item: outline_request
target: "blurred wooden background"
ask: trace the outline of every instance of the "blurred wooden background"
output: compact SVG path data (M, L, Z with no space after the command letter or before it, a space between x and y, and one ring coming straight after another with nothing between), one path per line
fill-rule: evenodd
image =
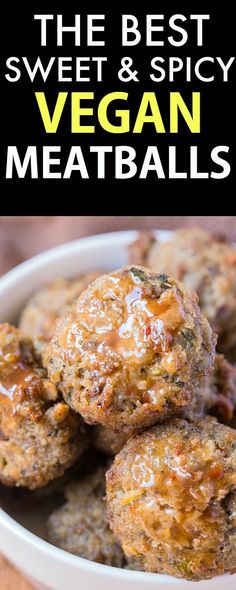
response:
M23 260L41 251L67 241L93 234L124 229L159 228L171 229L182 226L200 226L217 233L226 233L229 238L236 241L236 216L183 216L100 216L67 216L51 216L45 217L41 216L33 217L22 216L16 217L0 216L0 274L2 274Z
M27 582L27 580L22 576L0 555L0 590L34 590L31 584Z
M230 239L236 241L236 216L163 216L78 216L74 217L58 216L18 217L0 216L0 275L9 270L24 260L43 250L71 240L89 235L110 231L116 231L124 229L150 229L159 228L172 229L183 226L187 227L200 226L212 232L224 234ZM32 586L0 555L0 590L32 590Z

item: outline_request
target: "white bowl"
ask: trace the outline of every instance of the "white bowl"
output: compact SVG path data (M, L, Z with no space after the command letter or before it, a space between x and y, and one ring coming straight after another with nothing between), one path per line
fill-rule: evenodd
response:
M31 531L40 532L39 522L46 518L40 507L27 513L22 510L22 514L7 513L0 509L0 550L21 570L32 580L37 588L46 588L52 590L116 590L147 590L152 588L156 590L192 590L198 587L204 590L222 590L225 583L228 590L235 590L236 584L236 575L223 575L208 581L200 582L199 586L194 583L163 575L136 572L124 570L98 564L70 554L49 544ZM135 231L109 233L83 239L63 245L36 256L17 267L0 279L0 321L7 321L14 322L17 318L19 312L30 295L41 286L59 276L71 277L79 273L97 268L108 270L120 267L127 262L127 246L137 236ZM166 239L170 232L157 232L158 237L162 240Z

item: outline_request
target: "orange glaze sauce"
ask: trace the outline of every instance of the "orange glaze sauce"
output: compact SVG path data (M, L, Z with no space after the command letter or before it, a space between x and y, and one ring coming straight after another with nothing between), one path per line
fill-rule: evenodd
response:
M147 357L156 353L163 354L169 350L175 333L184 321L185 315L181 300L178 294L172 289L165 291L159 298L149 294L145 288L145 284L135 285L130 275L118 277L106 277L107 285L103 289L104 293L103 302L109 299L109 311L102 307L99 293L94 292L79 309L80 332L94 330L96 334L96 342L100 342L99 351L102 351L102 346L107 346L120 353L126 361L139 364ZM123 310L118 302L124 301ZM73 343L76 343L76 333L74 333Z
M191 505L197 504L204 509L205 502L208 504L209 497L217 495L218 491L222 488L222 480L229 482L231 476L224 471L223 461L213 452L211 440L207 443L203 441L196 434L196 438L181 441L181 432L171 433L171 440L168 435L162 436L156 441L152 441L147 449L140 445L137 449L132 471L133 481L137 486L142 488L149 487L158 488L163 498L164 497L175 499L178 505L187 507L189 500ZM169 486L173 480L178 481L177 489ZM236 474L233 477L236 484ZM179 496L180 486L182 491Z
M126 383L130 382L130 390L127 386L127 395L134 393L136 398L159 409L170 394L170 386L158 377L159 365L164 364L160 368L160 374L166 372L173 374L178 370L180 361L176 351L171 349L174 335L185 320L185 314L180 296L173 288L168 289L162 293L160 297L152 293L150 283L140 281L139 285L130 274L108 276L103 280L102 290L92 288L83 298L79 299L77 311L68 327L61 335L60 339L61 345L69 362L73 362L74 355L79 353L89 363L101 373L110 353L117 353L122 360L122 365ZM152 367L156 361L158 365L157 370L148 372L142 377L138 371L143 367ZM137 369L137 378L131 377Z
M24 363L20 362L16 362L10 365L7 362L6 366L0 367L0 393L1 401L13 400L15 393L17 389L24 389L28 387L33 380L35 380L35 375Z
M163 293L160 298L150 295L145 288L145 285L135 286L130 276L119 278L119 286L127 293L124 297L125 303L125 311L123 321L117 332L117 338L116 347L125 356L131 352L130 356L136 356L140 341L146 344L148 340L154 342L154 351L161 353L169 349L172 341L172 336L180 326L185 318L183 307L179 297L172 289L168 290Z
M204 539L208 535L212 540L212 550L214 543L213 538L216 537L215 541L216 547L219 540L216 530L216 520L224 516L220 504L216 509L210 499L217 498L222 498L236 482L236 474L225 470L223 461L210 442L203 441L197 436L191 440L181 440L181 433L171 433L171 440L168 434L160 436L159 440L149 440L146 445L137 445L136 455L131 468L131 490L128 490L123 500L124 505L130 504L130 510L137 510L145 524L145 528L150 530L152 536L158 540L167 541L169 537L178 544L187 547L191 547L196 530L201 531ZM135 505L131 504L135 500Z

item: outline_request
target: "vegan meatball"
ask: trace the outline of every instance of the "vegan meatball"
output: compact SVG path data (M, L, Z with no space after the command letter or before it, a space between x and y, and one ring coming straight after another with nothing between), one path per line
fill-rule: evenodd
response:
M28 302L26 306L23 310L20 318L19 327L27 336L33 340L36 353L41 358L54 332L56 319L65 313L80 294L100 273L94 272L85 275L73 280L59 279L53 282L36 292Z
M136 265L147 266L147 262L151 248L156 242L154 235L150 232L140 232L137 239L128 245L128 254L129 260L132 265Z
M71 313L57 323L56 331L48 350L48 370L51 380L59 387L69 405L83 416L88 423L100 423L116 431L132 432L166 418L190 403L196 383L199 384L213 368L215 344L215 339L207 320L202 316L197 303L197 296L193 293L189 294L181 284L164 274L155 274L142 267L125 267L97 279L78 299Z
M212 236L203 230L191 228L176 231L171 239L162 243L157 242L151 246L146 264L152 271L169 273L170 275L183 282L188 289L190 287L196 291L199 297L199 304L202 311L214 330L218 335L218 349L233 358L233 350L236 346L236 250L228 243Z
M121 567L124 559L123 551L108 526L106 518L106 504L104 499L105 491L105 474L103 469L99 468L94 474L87 477L83 480L77 481L67 486L65 490L66 502L63 506L53 512L49 518L48 523L48 537L50 542L59 547L69 552L99 563Z
M17 328L3 323L0 327L0 481L6 485L13 486L24 486L32 489L44 486L50 481L62 475L68 467L75 463L87 446L87 436L81 419L72 413L66 403L62 401L54 384L45 378L45 372L36 363L31 342Z
M209 390L207 406L207 411L211 413L215 416L222 422L226 424L231 425L232 420L236 410L236 367L232 365L225 359L223 355L217 354L216 359L212 382L209 386Z
M122 544L125 554L136 559L141 569L151 572L163 573L182 578L197 580L207 579L224 572L232 572L236 570L236 538L235 517L236 495L236 431L219 423L213 418L205 418L196 424L177 419L164 425L156 426L142 434L131 438L116 457L112 466L107 474L107 492L108 514L110 526Z
M196 387L191 403L187 407L183 409L182 416L193 420L197 420L209 413L217 417L222 422L226 424L231 425L236 408L236 368L225 359L224 355L216 354L215 361L214 372L207 375L204 383L200 387Z

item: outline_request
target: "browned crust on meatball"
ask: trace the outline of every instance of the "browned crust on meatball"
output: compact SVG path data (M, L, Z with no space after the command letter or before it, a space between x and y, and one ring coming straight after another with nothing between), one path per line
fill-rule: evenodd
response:
M69 552L90 560L100 563L117 567L122 567L124 558L123 552L113 533L109 529L106 518L106 505L104 497L105 493L105 471L100 467L94 474L82 480L73 483L65 488L66 503L57 510L52 513L48 521L48 537L50 542L59 547Z
M211 390L211 394L208 398L208 404L207 411L218 418L222 422L226 424L231 425L236 409L236 367L232 365L225 359L224 355L217 354Z
M66 313L70 307L85 288L102 273L95 271L71 280L60 278L45 286L39 290L30 298L22 312L20 317L19 326L26 336L32 339L34 344L35 350L40 359L43 355L53 335L57 318Z
M3 323L0 327L0 481L6 485L13 486L24 486L32 489L46 485L50 481L63 475L66 469L75 463L87 446L87 435L81 419L73 413L62 399L55 386L46 377L45 373L37 364L31 342L17 328Z
M140 232L136 240L130 243L128 247L128 256L129 264L132 265L147 266L147 262L151 247L155 242L154 235L150 232Z
M87 423L100 423L114 430L132 432L151 425L172 415L190 402L196 381L198 385L213 368L215 339L208 323L199 311L196 294L187 292L180 283L165 275L155 274L142 267L125 267L98 279L80 296L71 313L57 323L56 333L49 347L48 362L48 371L51 379L62 391L66 401L75 411L80 412Z
M200 387L196 387L194 395L191 402L188 407L183 410L183 417L193 420L198 420L205 415L210 413L212 415L217 417L219 421L225 424L231 425L236 409L236 368L225 359L224 355L216 354L215 361L214 372L210 374L206 377L205 381Z
M206 418L196 423L176 419L164 425L156 426L143 434L131 438L115 459L107 475L107 492L108 514L110 526L122 544L125 555L136 558L142 570L196 580L207 579L227 571L232 572L236 570L235 502L236 494L236 432L212 418Z

